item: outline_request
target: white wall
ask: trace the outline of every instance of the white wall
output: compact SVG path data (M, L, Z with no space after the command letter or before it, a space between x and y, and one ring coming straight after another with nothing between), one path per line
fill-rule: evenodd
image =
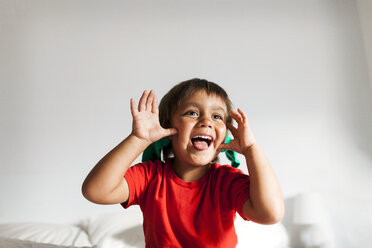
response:
M139 97L143 89L154 88L160 98L174 83L195 77L205 78L218 83L227 90L235 105L247 111L255 134L277 173L285 196L289 198L300 192L314 191L322 193L334 227L337 247L365 247L372 242L369 232L372 226L372 147L371 92L368 79L368 69L360 32L358 11L354 1L321 0L315 1L189 1L158 1L154 3L139 1L4 1L0 2L0 108L1 112L0 147L0 221L68 221L99 212L121 211L121 206L100 206L89 203L81 196L80 187L86 175L98 160L130 132L131 122L129 97Z

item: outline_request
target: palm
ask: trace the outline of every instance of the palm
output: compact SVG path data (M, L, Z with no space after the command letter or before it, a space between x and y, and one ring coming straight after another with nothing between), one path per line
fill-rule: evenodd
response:
M139 138L147 140L150 142L154 142L164 136L163 132L164 130L160 125L158 117L156 114L146 111L142 111L135 115L133 117L133 133Z
M241 148L239 139L235 138L229 143L228 144L229 150L232 150L238 153L242 153L242 149Z
M157 99L153 91L150 91L150 93L144 90L137 109L133 99L131 99L131 109L133 120L132 133L139 138L147 142L152 143L162 138L176 133L175 129L165 129L160 125L158 112Z
M230 143L226 144L221 144L220 148L224 149L227 149L235 151L242 154L252 145L256 142L255 138L250 128L247 116L246 115L242 110L238 109L238 111L231 111L232 118L237 122L238 126L236 129L232 124L227 124L229 129L233 135L235 137L234 138Z

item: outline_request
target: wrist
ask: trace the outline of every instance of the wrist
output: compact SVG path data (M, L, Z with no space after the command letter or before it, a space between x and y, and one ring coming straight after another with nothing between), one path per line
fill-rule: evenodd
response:
M149 141L145 139L139 137L133 133L132 133L128 136L127 140L128 139L132 141L136 143L134 144L138 144L142 149L143 147L143 150L147 148L152 142Z
M247 159L251 157L253 152L258 148L258 144L256 142L252 144L247 147L243 153L243 154L246 158Z

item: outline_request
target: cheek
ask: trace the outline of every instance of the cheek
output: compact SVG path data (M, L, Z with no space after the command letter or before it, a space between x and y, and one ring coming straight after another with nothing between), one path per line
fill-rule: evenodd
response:
M180 121L176 121L178 122L173 122L174 125L172 127L177 129L178 131L178 133L174 136L176 136L178 141L187 142L188 142L191 128L191 126L189 123Z
M224 141L226 136L227 130L225 125L222 126L218 128L217 127L217 131L219 135L218 141L219 140L222 144Z

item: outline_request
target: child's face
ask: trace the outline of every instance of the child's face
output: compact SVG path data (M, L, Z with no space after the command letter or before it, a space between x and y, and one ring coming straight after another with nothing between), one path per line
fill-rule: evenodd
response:
M227 114L226 105L222 98L214 94L209 95L203 90L197 91L188 98L181 102L180 106L173 115L171 121L172 126L178 130L178 133L172 137L172 146L177 161L188 165L201 166L208 164L218 155L217 149L222 142L223 144L226 134L226 120Z

